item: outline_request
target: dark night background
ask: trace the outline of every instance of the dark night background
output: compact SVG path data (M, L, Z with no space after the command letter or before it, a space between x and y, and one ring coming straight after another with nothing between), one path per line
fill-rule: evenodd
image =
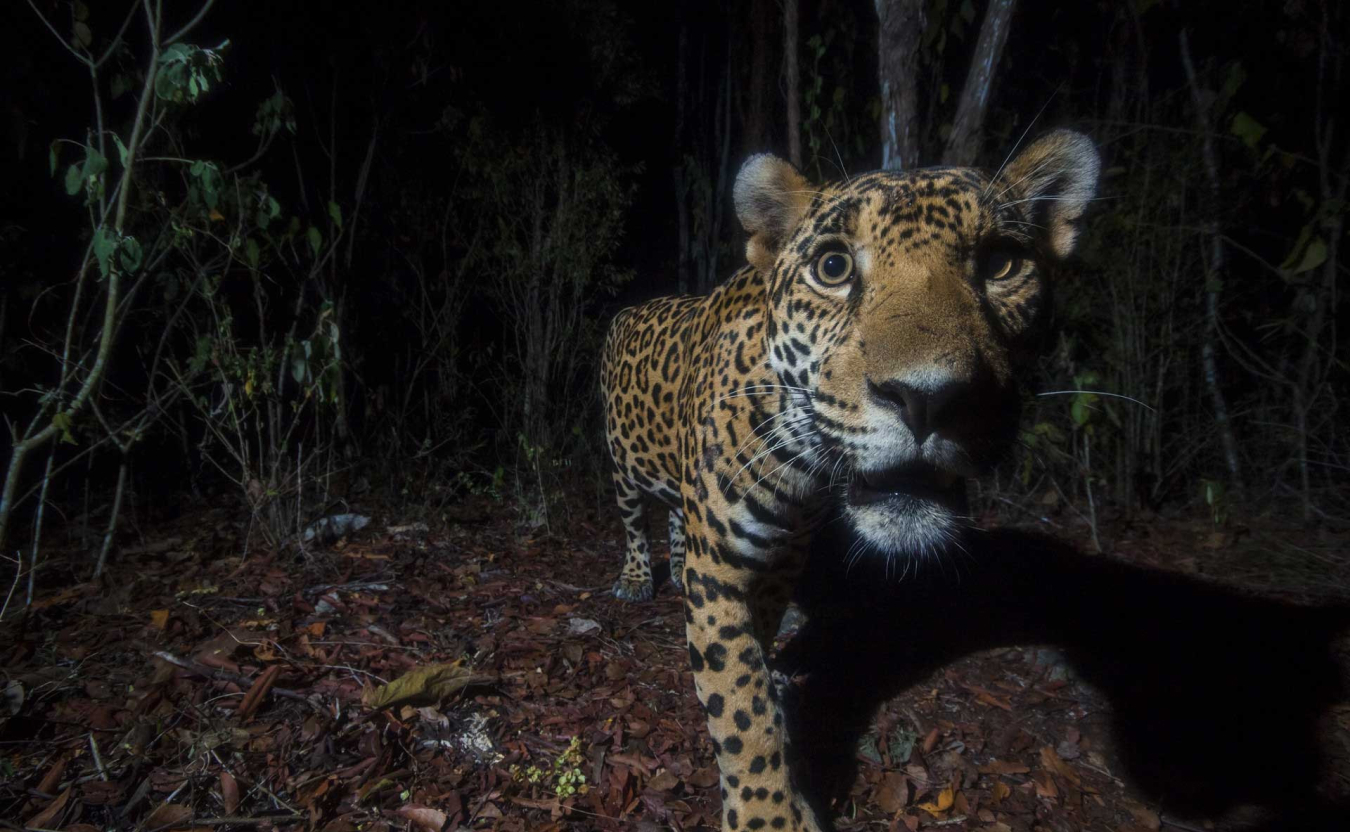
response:
M618 308L663 294L706 291L744 262L729 186L749 153L801 151L801 169L817 182L881 166L884 114L879 13L921 12L910 48L919 164L943 161L986 15L998 2L946 0L679 2L215 2L182 41L193 48L161 56L160 86L142 94L151 52L144 10L128 4L31 0L1 7L0 402L5 485L0 522L7 627L19 616L14 643L36 644L41 600L77 583L111 593L157 526L221 511L214 546L291 561L299 533L320 517L346 511L446 524L485 511L516 540L564 540L572 533L618 542L595 370L606 323ZM1055 278L1053 325L1028 381L1023 435L1011 457L971 494L982 525L1035 527L1090 553L1135 558L1132 541L1163 540L1144 566L1204 574L1297 603L1350 598L1350 435L1347 416L1346 267L1341 261L1350 174L1346 8L1335 0L1016 2L971 151L977 164L996 169L1021 138L1064 125L1090 134L1103 154L1103 175L1080 250ZM163 2L163 38L195 18L196 4ZM144 99L134 176L119 163ZM797 77L787 72L785 26L795 7ZM1308 642L1323 645L1334 627L1322 621ZM1304 623L1270 625L1298 640Z

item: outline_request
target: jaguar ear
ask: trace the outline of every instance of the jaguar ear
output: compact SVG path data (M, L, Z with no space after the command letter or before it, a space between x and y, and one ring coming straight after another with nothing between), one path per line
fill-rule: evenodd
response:
M779 248L804 213L810 202L810 184L789 162L770 154L759 154L749 158L742 166L735 181L733 195L737 216L750 237L746 248L747 260L762 271L770 269Z
M1024 211L1045 239L1049 251L1061 258L1068 256L1074 249L1083 212L1095 193L1100 167L1099 156L1091 140L1077 132L1061 129L1042 136L1008 163L991 188L999 204L1016 202L1024 204Z

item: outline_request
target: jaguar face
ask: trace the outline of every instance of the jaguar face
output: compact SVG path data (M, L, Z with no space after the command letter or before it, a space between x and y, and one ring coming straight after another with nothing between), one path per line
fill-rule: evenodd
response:
M751 262L768 273L770 318L765 337L770 365L804 410L849 520L864 541L886 555L922 555L946 549L966 525L966 480L988 470L1015 437L1018 419L1017 357L1046 304L1046 266L1072 252L1081 215L1095 188L1099 159L1089 140L1079 134L1058 130L1033 143L994 177L974 169L950 168L872 173L818 187L809 184L787 163L766 155L750 159L737 177L737 212L752 235L747 252Z

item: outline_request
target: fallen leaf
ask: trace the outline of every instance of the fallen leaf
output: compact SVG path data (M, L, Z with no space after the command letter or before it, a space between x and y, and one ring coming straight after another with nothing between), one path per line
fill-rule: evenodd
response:
M1009 700L1005 697L1001 697L982 687L968 684L962 685L969 691L975 694L977 700L986 704L1011 712L1012 706Z
M935 800L918 804L917 808L921 809L935 816L951 808L955 800L955 793L953 787L949 786L941 791Z
M158 828L183 824L193 816L193 811L189 806L169 803L163 803L153 811L143 824L147 828Z
M589 618L569 618L567 631L569 635L584 635L593 632L597 632L601 630L601 625L596 621Z
M237 712L241 721L247 723L253 716L280 674L280 665L271 665L254 682L241 702Z
M165 630L169 616L169 609L159 609L151 611L150 615L152 624L156 629Z
M1140 803L1126 798L1124 805L1134 819L1133 825L1148 830L1160 830L1160 819L1159 814Z
M1081 786L1081 778L1078 773L1061 758L1052 747L1044 746L1040 753L1043 766L1067 780L1075 786Z
M395 810L395 814L413 822L417 826L432 832L439 832L445 825L448 819L445 813L432 808L415 804L407 804Z
M875 792L875 801L880 808L889 815L893 815L903 810L908 803L909 797L909 788L908 779L903 774L896 772L886 772Z
M37 786L37 791L46 794L54 793L61 780L66 768L68 761L68 757L62 756L49 768Z
M1053 799L1058 797L1059 791L1053 779L1048 771L1040 771L1033 775L1032 778L1035 785L1035 790L1038 797Z
M1011 795L1011 787L1001 781L996 781L993 786L992 790L992 798L996 805L1001 803L1006 798Z
M687 779L687 782L698 788L709 788L718 784L720 779L718 771L710 767L704 767L694 771Z
M926 755L930 753L936 745L939 735L938 729L935 726L925 737L921 746L922 752Z
M1009 774L1018 774L1027 773L1031 770L1028 766L1020 762L992 760L990 763L978 767L978 772L982 774L1002 775Z
M662 770L648 781L648 787L658 791L667 791L672 789L679 784L679 778L667 770Z
M26 823L27 827L48 828L52 826L53 822L65 807L69 800L73 786L67 788L43 809L29 819Z
M437 704L461 690L473 680L473 675L469 669L458 664L432 664L418 667L385 685L362 694L363 704L373 709L381 709L403 704L411 704L416 706Z
M220 771L220 784L223 808L226 815L234 815L238 807L240 796L237 781L229 771Z

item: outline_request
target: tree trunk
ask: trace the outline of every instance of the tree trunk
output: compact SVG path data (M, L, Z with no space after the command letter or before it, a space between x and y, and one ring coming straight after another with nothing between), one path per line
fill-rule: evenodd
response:
M918 79L919 44L926 24L923 0L874 0L879 22L879 76L882 104L881 121L882 167L889 170L917 167L919 154Z
M690 185L688 172L685 165L686 141L686 100L688 96L687 69L688 37L688 25L682 20L678 33L676 82L676 118L674 134L674 164L672 169L677 221L677 292L684 295L690 291L691 246L690 233Z
M981 148L981 132L990 94L994 72L998 65L1008 36L1016 0L991 0L985 16L965 84L962 91L951 133L942 158L944 164L966 166L974 164Z
M799 0L784 0L784 21L785 27L784 40L785 58L784 63L787 106L787 133L789 160L799 171L802 167L799 50Z
M771 46L773 31L772 25L776 15L772 0L754 0L747 6L749 35L751 40L749 88L746 92L747 110L743 116L744 124L742 138L743 155L764 151L770 148L770 126L773 122L773 96L776 85L772 70L773 51ZM794 0L788 5L794 5L800 0Z
M1182 30L1179 36L1181 56L1193 99L1197 123L1201 136L1201 150L1208 186L1207 203L1203 227L1210 244L1210 255L1205 277L1205 324L1201 347L1202 367L1205 385L1212 401L1215 425L1218 432L1225 462L1234 491L1241 497L1245 491L1236 443L1223 392L1218 377L1216 342L1219 337L1219 295L1222 289L1222 277L1225 265L1225 251L1217 220L1219 201L1219 175L1211 134L1212 127L1207 105L1199 87L1190 53L1186 31Z

